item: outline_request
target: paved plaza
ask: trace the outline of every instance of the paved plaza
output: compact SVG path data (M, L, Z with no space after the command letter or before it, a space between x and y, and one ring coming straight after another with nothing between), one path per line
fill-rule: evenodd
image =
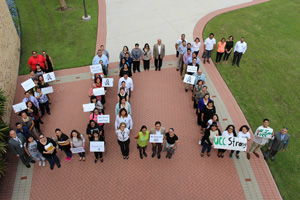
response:
M111 56L109 72L109 77L114 79L114 87L107 89L105 113L111 115L111 123L105 125L106 149L103 157L104 163L94 163L94 153L87 152L86 161L79 161L78 155L74 155L70 163L64 161L65 154L58 149L58 155L62 166L59 170L56 166L52 172L48 163L43 167L35 166L28 169L10 153L8 154L9 168L8 175L1 180L7 182L4 188L0 188L0 199L137 199L273 199L282 199L267 165L263 158L252 157L250 162L242 151L240 160L230 159L228 150L223 159L217 157L217 151L213 149L211 157L200 157L201 147L198 143L200 136L190 90L187 94L184 90L185 85L176 69L176 61L174 44L179 38L181 33L185 33L188 40L192 40L196 36L200 37L204 26L206 22L200 23L205 15L228 9L251 5L262 1L232 0L225 1L217 0L212 4L207 0L191 0L184 2L185 6L190 7L191 11L184 10L179 17L181 1L137 1L111 1L99 0L98 32L96 50L100 44L105 44ZM148 42L152 48L158 37L165 43L167 56L164 60L162 71L154 71L152 62L150 71L133 74L134 90L133 95L130 100L132 108L133 128L131 135L129 160L123 160L114 130L115 106L117 102L118 62L119 53L125 44L132 48L135 42L142 44ZM68 136L73 128L85 134L86 127L89 120L89 113L83 113L82 105L89 102L88 91L91 87L91 78L88 66L77 68L55 71L57 79L52 85L55 91L52 95L51 115L43 118L44 124L41 128L47 137L55 136L54 128L61 128ZM237 103L214 65L200 63L200 67L207 78L206 82L212 98L215 102L221 125L221 129L232 123L239 127L247 122ZM151 144L147 150L148 156L141 161L134 136L143 124L152 129L156 120L161 121L163 127L174 129L179 138L178 147L172 159L166 159L164 152L161 159L151 158ZM23 98L23 89L19 84L29 77L20 75L14 103L20 102ZM15 122L19 120L18 116L12 115L11 126L14 127ZM125 24L121 19L128 19L130 23ZM145 6L150 10L144 11ZM90 149L87 142L86 149Z

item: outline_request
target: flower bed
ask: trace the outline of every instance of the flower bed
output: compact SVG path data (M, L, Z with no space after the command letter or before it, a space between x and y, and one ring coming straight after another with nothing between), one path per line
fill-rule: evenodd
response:
M6 2L7 4L12 17L16 30L19 36L21 36L20 25L19 17L16 4L14 1L15 0L6 0Z

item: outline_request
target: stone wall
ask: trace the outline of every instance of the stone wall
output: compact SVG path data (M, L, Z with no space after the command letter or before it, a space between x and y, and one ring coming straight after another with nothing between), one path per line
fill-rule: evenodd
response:
M0 0L0 87L5 93L7 100L6 112L3 119L7 124L9 124L12 111L12 106L14 102L15 93L16 89L20 58L20 39L15 28L12 18L5 0Z

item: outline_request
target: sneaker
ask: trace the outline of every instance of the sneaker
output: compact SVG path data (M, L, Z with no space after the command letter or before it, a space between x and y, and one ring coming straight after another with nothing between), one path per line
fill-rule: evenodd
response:
M67 157L66 156L65 161L68 161L69 159L69 157Z
M45 165L45 161L43 161L42 164L43 168Z
M68 157L67 163L68 162L70 162L72 158L73 157Z
M231 153L230 156L231 160L233 157Z
M41 160L40 162L39 160L39 166L43 165L42 164Z

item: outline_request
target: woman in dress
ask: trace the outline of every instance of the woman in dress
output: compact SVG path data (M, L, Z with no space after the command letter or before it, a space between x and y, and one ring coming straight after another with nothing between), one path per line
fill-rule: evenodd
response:
M143 160L143 154L146 158L147 156L147 155L145 151L147 147L150 136L149 135L149 131L148 131L146 126L144 124L141 128L140 133L139 131L137 135L135 135L135 139L137 139L137 147L139 150L141 160L142 158Z
M59 158L57 157L56 152L56 147L55 149L56 144L54 140L50 138L46 138L42 133L39 137L39 142L37 143L37 147L40 153L42 153L43 157L45 157L47 161L48 161L50 165L50 169L53 170L54 168L54 164L56 164L59 169L61 167Z
M201 113L201 126L204 132L207 127L207 124L209 119L212 119L213 115L216 114L216 109L214 105L214 103L211 99L203 109Z
M223 58L223 64L227 64L227 61L233 49L234 42L233 41L234 37L233 36L229 36L228 41L226 41L225 52L225 54Z
M24 126L28 128L30 133L36 140L39 139L39 135L40 135L36 128L35 128L34 124L35 124L33 119L27 115L25 111L22 111L21 114L21 118L20 123Z
M214 139L215 136L219 136L221 135L221 131L218 128L218 126L216 122L213 122L209 128L207 129L206 130L202 139L201 144L203 146L202 149L200 156L203 157L206 150L207 150L207 156L210 157L210 152L213 147Z
M28 155L29 156L37 160L38 162L39 160L39 166L45 166L45 160L46 160L38 150L37 145L37 143L32 136L29 136L26 143L25 142L24 148L26 152Z
M151 56L152 56L149 44L147 42L144 46L142 54L143 62L144 69L145 71L148 70L149 72L150 64Z
M125 108L128 114L132 115L131 110L131 106L129 102L127 101L126 100L124 97L121 97L120 101L116 104L115 110L115 114L118 115L120 110L120 109Z
M199 38L197 37L191 45L192 49L192 53L193 51L196 55L197 58L199 51L201 47L201 43Z
M172 159L171 158L173 154L174 154L176 149L177 149L178 142L178 138L176 134L175 135L174 130L175 129L171 128L170 127L169 132L166 133L164 138L165 142L166 140L163 152L167 151L167 153L166 158Z
M82 133L81 135L77 130L72 130L70 136L70 143L71 149L81 147L85 148L85 139ZM79 157L79 161L83 160L84 161L86 160L85 156L85 152L80 152L82 153L78 153Z
M123 156L123 159L129 159L129 148L130 138L129 136L130 132L128 128L126 128L126 124L123 122L122 122L119 127L120 128L115 131L117 132L115 132L118 137L118 143L120 146L121 151Z
M129 115L125 108L121 108L118 115L116 116L115 125L115 129L117 130L122 122L125 122L126 126L130 130L132 130L133 126L133 122L130 113Z
M234 125L228 125L226 129L222 134L223 137L230 137L232 138L237 136L236 133ZM223 158L224 156L224 152L226 152L226 149L218 149L218 157L219 157ZM234 150L231 150L230 157L231 159L232 157L233 152L234 154Z
M53 72L53 70L54 66L51 58L48 54L47 55L45 51L42 51L42 54L46 59L47 64L48 68L46 71L47 73L52 72Z
M238 138L247 138L247 141L250 141L251 139L251 137L249 132L250 128L246 125L244 125L240 127L239 132L237 135ZM239 155L240 151L236 151L236 155L237 159L240 159ZM231 153L231 157L232 159L232 155Z

